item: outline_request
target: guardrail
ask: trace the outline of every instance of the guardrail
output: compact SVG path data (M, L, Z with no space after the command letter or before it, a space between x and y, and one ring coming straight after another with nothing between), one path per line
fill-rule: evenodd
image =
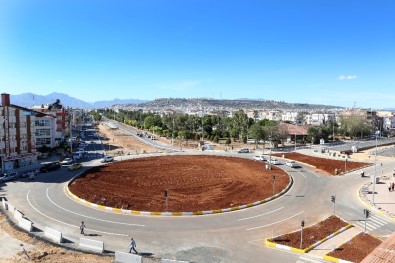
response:
M87 248L91 250L98 251L98 252L103 253L104 251L104 243L100 241L93 240L84 238L80 238L80 241L79 246L82 247Z
M49 227L45 227L44 234L45 236L55 242L60 243L63 241L62 233L61 232L56 230Z
M115 258L114 262L117 263L143 263L142 256L134 254L118 251L116 251L115 254Z

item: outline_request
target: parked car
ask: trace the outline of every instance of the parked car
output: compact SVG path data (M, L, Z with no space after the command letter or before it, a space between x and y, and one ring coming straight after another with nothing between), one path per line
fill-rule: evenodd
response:
M296 168L300 167L300 165L294 161L288 161L284 164L292 168Z
M9 172L11 173L6 173L0 176L0 182L4 182L9 181L17 179L16 178L17 173L15 172Z
M249 149L247 148L243 148L239 150L238 153L249 153Z
M50 162L52 163L47 163L40 167L40 172L48 172L56 170L59 170L61 168L61 164L58 162Z
M73 163L73 159L69 158L65 158L64 160L59 163L62 165L69 165Z
M279 160L275 159L271 159L270 163L276 165L282 164L281 163Z
M266 158L264 156L260 155L258 156L254 156L253 159L257 161L266 161Z
M69 172L70 171L76 170L82 168L82 164L80 163L73 163L75 164L71 164L68 168Z
M112 156L104 156L100 161L103 163L107 162L111 162L115 160L114 159Z

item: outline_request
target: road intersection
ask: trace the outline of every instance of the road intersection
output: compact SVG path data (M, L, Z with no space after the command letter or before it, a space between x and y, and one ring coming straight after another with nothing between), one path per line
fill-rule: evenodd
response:
M64 166L61 170L39 175L35 181L23 180L8 183L3 187L6 192L5 196L11 202L40 229L48 226L64 233L64 237L72 243L78 244L80 222L84 221L86 225L85 231L90 238L104 242L106 251L120 250L125 252L131 236L135 238L143 255L148 255L200 262L321 262L320 259L303 256L265 247L264 240L270 237L297 230L300 226L301 219L305 221L307 226L314 224L333 213L333 205L330 200L331 195L336 195L336 215L362 229L361 223L364 218L363 211L367 206L360 199L358 193L363 184L368 182L369 178L362 178L354 173L336 177L330 177L316 173L310 167L302 165L302 169L295 169L282 165L281 167L293 177L294 183L290 190L280 197L262 205L228 213L199 216L161 216L127 215L93 208L77 202L67 194L66 188L69 181L82 170L68 171ZM367 228L368 232L376 236L385 236L395 231L394 221L374 211ZM252 158L254 154L238 154L234 152L224 152L206 151L199 154L208 154L234 156ZM85 170L100 163L98 159L90 159L83 162ZM89 146L90 154L99 153L101 144L97 143ZM383 161L384 171L390 171L391 161ZM374 168L370 167L364 171L371 174ZM191 154L188 152L179 152L178 154ZM122 158L135 158L131 155ZM157 141L149 141L155 145Z

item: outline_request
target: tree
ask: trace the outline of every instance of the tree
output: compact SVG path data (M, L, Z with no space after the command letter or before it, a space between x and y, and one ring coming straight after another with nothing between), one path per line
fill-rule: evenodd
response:
M340 128L341 132L346 136L350 136L353 140L356 136L360 134L362 139L364 135L366 136L370 134L371 134L374 129L372 123L367 121L363 116L344 116L339 119L341 123Z

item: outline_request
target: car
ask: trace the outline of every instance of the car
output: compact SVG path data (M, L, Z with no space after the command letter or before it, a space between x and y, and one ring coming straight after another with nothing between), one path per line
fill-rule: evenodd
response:
M0 177L0 182L3 182L15 180L17 176L16 177L17 173L15 172L9 172L11 173L6 173L1 176Z
M69 158L65 158L64 160L59 163L62 165L68 165L73 163L73 159Z
M73 152L72 158L73 160L77 160L81 158L82 157L82 153L80 152L75 152L74 154Z
M288 161L284 164L287 166L291 167L292 168L296 168L300 167L300 165L294 161Z
M71 164L68 168L69 172L70 171L76 170L82 168L82 164L80 163L73 163L75 164Z
M94 140L91 140L90 143L93 144L94 142Z
M111 156L104 156L100 161L100 162L105 163L106 162L110 162L114 161L114 158Z
M42 165L39 170L41 172L51 172L49 171L59 170L61 168L61 164L58 162L50 162L52 163L47 163Z
M271 164L278 165L282 163L279 161L279 160L272 158L270 161Z
M239 150L238 153L249 153L249 149L247 148L243 148Z
M260 155L258 156L254 156L253 159L257 161L266 161L266 158L264 156Z

